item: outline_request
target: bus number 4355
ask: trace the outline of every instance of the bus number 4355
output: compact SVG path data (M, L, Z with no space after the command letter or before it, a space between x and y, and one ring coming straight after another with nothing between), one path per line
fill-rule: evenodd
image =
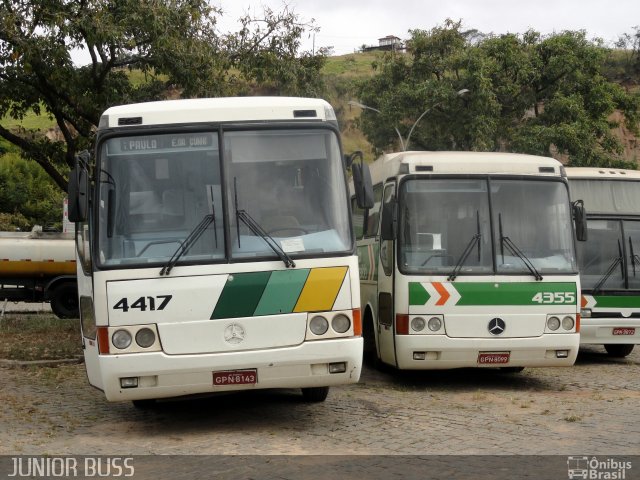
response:
M143 312L147 310L152 311L158 310L159 311L164 309L172 298L172 295L158 295L156 296L143 296L130 303L128 298L125 297L120 299L113 307L113 309L119 309L126 313L131 309L138 309Z
M532 302L540 304L574 304L576 300L576 296L574 292L539 292L532 298Z

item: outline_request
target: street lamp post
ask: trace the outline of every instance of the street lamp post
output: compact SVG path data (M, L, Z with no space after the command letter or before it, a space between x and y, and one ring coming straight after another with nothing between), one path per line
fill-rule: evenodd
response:
M417 119L413 124L407 136L406 140L404 140L397 127L394 128L399 138L401 147L403 151L407 150L411 136L416 126L425 115L433 109L440 105L445 101L441 101L430 107L423 112ZM356 106L360 108L365 109L371 110L377 113L383 113L377 109L363 104L355 101L349 101L348 105L352 106ZM462 89L456 92L456 96L462 96L469 92L469 89Z
M348 105L353 106L360 107L358 108L370 110L380 114L382 113L381 111L377 109L352 100L348 102ZM400 141L400 145L401 145L403 151L405 151L405 145L404 140L402 136L397 127L394 127Z

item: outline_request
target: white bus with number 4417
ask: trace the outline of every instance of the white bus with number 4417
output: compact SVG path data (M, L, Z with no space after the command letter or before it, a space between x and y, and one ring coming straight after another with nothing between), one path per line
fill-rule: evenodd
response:
M357 382L361 372L362 346L357 260L349 212L345 168L334 111L328 103L318 99L251 97L167 101L114 107L103 113L96 139L95 160L82 158L70 176L70 218L77 222L79 303L88 382L104 391L108 400L132 400L140 406L159 398L224 391L265 388L301 388L305 400L323 401L330 386Z

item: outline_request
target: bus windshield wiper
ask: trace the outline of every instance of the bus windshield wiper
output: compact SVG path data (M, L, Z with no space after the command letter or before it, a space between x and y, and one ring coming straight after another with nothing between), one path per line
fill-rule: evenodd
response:
M241 220L254 234L262 238L267 244L278 256L283 262L287 268L293 268L296 266L294 261L291 258L281 247L249 214L246 210L238 208L237 184L235 176L234 179L234 190L236 214L237 220ZM236 220L237 226L238 247L240 247L240 241L239 222Z
M499 228L500 242L502 251L503 261L504 263L504 247L506 246L509 251L514 255L520 258L525 265L537 281L543 280L543 277L530 260L517 246L508 236L504 236L503 233L501 214L499 214Z
M618 239L618 247L619 253L618 257L614 258L613 260L605 272L600 278L594 287L592 293L594 294L598 293L609 278L612 274L615 269L619 264L622 265L623 257L621 245ZM624 276L624 271L622 271L622 275Z
M160 275L169 275L172 269L182 256L184 256L193 245L207 229L212 222L214 225L214 234L217 248L217 237L215 221L215 211L214 213L205 215L202 220L198 223L176 250L168 262L160 271Z
M476 244L477 244L478 248L478 263L481 258L480 244L480 240L481 236L480 230L479 211L477 211L477 230L468 243L463 252L459 258L453 270L449 276L447 281L454 281L468 257Z

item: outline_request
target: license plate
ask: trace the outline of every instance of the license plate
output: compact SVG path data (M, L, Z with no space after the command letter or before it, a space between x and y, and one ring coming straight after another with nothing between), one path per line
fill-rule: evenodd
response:
M510 352L481 352L478 356L477 362L481 365L492 365L505 364L509 362L510 356Z
M635 335L635 328L628 328L621 327L617 328L613 328L613 335Z
M234 370L213 372L213 386L251 385L255 385L257 382L257 369L246 369L242 370Z

